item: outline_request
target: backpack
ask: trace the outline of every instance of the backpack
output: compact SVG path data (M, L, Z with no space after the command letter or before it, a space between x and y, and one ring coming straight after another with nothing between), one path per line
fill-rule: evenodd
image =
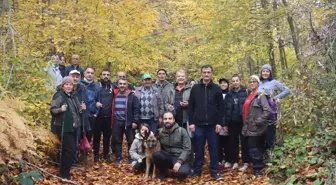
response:
M268 103L270 107L271 111L271 115L270 113L269 118L268 120L275 121L277 120L277 104L269 97L271 96L265 95ZM261 105L261 98L258 97L257 100L258 105L262 106Z

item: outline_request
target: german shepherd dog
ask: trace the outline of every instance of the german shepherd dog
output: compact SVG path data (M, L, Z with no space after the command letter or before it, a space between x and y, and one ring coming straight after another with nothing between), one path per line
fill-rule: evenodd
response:
M161 147L159 139L159 132L157 131L154 135L147 132L145 134L145 139L144 144L146 160L146 173L145 177L148 178L151 165L152 163L153 165L153 173L152 178L155 178L156 176L155 171L156 169L154 164L153 163L153 157L154 153L161 150Z

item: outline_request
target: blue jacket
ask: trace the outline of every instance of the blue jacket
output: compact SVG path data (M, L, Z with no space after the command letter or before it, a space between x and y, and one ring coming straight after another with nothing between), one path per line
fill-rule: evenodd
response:
M84 76L84 70L79 66L76 67L72 65L71 65L67 67L66 66L65 72L65 76L69 76L69 73L73 70L77 70L81 73L81 77L83 80Z
M89 117L91 117L95 114L98 115L99 111L100 110L96 107L96 103L99 102L100 102L100 85L95 82L89 83L84 80L81 80L81 83L86 91L87 99L87 112Z
M260 84L258 90L258 94L262 93L263 92L268 95L274 99L282 99L290 95L291 93L290 89L287 87L283 85L278 81L273 79L274 80L268 81L270 80L263 80Z

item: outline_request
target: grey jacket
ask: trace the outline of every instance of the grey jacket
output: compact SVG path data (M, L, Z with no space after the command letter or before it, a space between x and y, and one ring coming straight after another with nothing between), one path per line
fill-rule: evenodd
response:
M174 105L175 101L175 95L176 91L174 86L167 90L166 90L162 96L165 97L166 97L165 100L164 105L165 103L164 109L165 107L165 111L168 111L168 106L170 105ZM191 90L191 86L188 84L187 84L184 89L182 96L183 101L189 101L190 94ZM188 119L188 108L186 107L187 108L183 108L183 123L187 123Z
M145 157L145 152L143 148L143 144L144 138L139 134L141 133L137 133L129 151L129 152L131 159L136 161L140 159L144 159Z
M167 100L167 97L165 95L169 93L170 90L174 88L174 85L167 81L165 83L163 87L160 87L160 82L157 80L153 86L159 90L161 94L163 101L164 102L168 101Z
M175 157L176 157L184 163L187 162L191 163L191 140L185 128L179 127L177 123L175 123L173 127L171 132L170 132L164 127L159 129L159 136L162 150L170 154Z
M157 88L153 87L152 86L153 94L154 94L152 102L154 107L154 118L155 120L159 120L159 118L163 116L164 112L164 105L162 97L160 92ZM135 92L135 96L136 95L140 102L140 108L141 106L141 98L143 86L137 88Z

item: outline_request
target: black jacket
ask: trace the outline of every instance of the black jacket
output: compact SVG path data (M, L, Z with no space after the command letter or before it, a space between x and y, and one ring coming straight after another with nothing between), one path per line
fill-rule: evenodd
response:
M126 113L126 125L127 127L131 127L133 122L134 123L139 124L140 116L140 102L139 100L131 90L127 90L127 100L126 104L127 106L125 111ZM114 127L115 117L114 113L115 107L115 101L119 92L119 89L115 89L113 90L114 94L114 97L112 103L112 118L111 120L112 128Z
M112 105L113 93L113 89L111 81L105 82L102 79L99 83L100 87L100 100L103 106L100 110L98 117L111 117L112 113Z
M226 107L226 113L225 117L226 119L226 123L229 123L233 121L239 122L243 122L243 110L244 104L251 91L247 90L243 85L238 92L233 91L235 90L230 90L225 99L226 99L227 106Z
M204 125L214 125L219 124L223 126L225 124L224 120L225 110L225 106L222 94L222 89L211 81L207 86L201 81L201 83L194 85L191 91L189 100L188 111L189 123L190 125L194 124L199 126Z

